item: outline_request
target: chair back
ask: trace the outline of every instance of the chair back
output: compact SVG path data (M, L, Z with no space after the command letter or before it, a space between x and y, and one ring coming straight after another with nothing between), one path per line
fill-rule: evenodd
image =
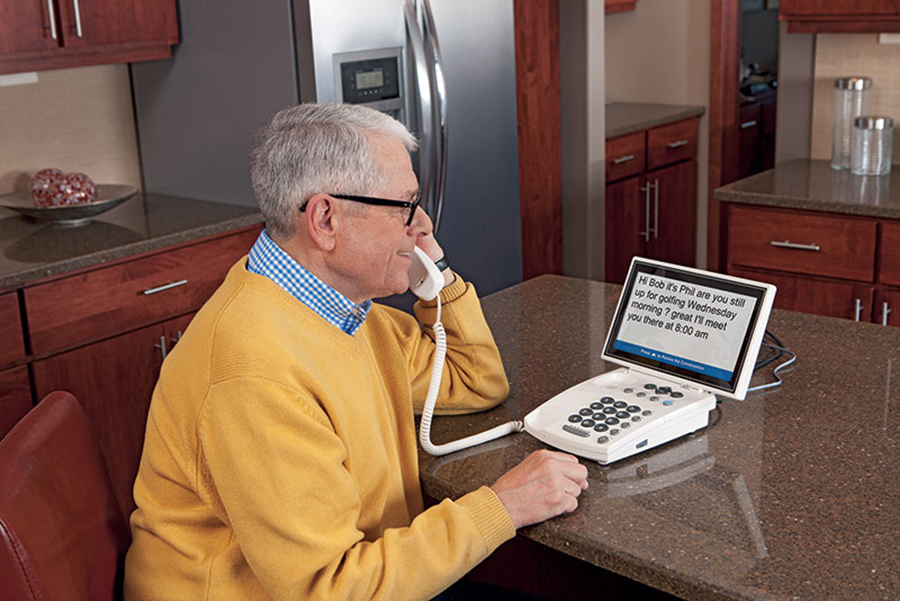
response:
M0 587L3 599L14 601L38 599L45 600L113 599L120 596L122 561L131 537L116 500L103 457L87 418L76 399L70 393L58 391L49 394L18 423L0 442Z

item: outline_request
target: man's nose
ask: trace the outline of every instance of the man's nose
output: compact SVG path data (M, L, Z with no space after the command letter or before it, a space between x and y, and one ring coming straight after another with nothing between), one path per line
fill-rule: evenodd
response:
M433 230L433 222L423 208L419 205L414 214L413 219L408 229L408 234L412 236L425 235L431 234Z

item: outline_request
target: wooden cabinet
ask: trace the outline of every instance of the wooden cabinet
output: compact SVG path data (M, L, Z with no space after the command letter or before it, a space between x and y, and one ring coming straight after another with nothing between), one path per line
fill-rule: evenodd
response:
M738 138L739 152L737 168L732 173L737 173L737 178L741 179L774 167L776 98L774 91L762 97L741 103L739 113Z
M898 222L863 217L728 204L727 209L728 238L727 245L727 267L730 274L775 284L778 288L774 306L778 308L890 325L900 325L900 226Z
M900 1L896 0L781 0L779 8L779 19L787 22L788 33L798 32L815 33L863 33L896 32L900 31Z
M232 233L69 275L24 288L22 292L28 317L28 331L32 346L34 397L39 399L56 389L70 390L81 402L97 436L108 466L116 495L126 517L134 508L132 489L141 454L149 402L165 355L177 342L195 312L212 293L238 258L247 253L262 227L253 226Z
M0 73L66 68L106 63L159 59L171 57L171 45L178 43L177 12L174 0L21 0L5 4L12 5L0 9Z
M24 364L26 356L17 292L13 291L0 295L0 368L0 439L4 436L12 427L32 406L32 398L27 367Z
M604 6L606 14L635 10L637 2L637 0L604 0Z
M697 119L686 120L611 139L606 142L606 246L606 282L623 283L633 256L643 256L690 266L694 264L696 235L696 175Z

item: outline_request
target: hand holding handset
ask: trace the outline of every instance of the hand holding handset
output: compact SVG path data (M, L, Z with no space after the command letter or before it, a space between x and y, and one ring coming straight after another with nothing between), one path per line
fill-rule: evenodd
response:
M444 280L443 276L433 260L419 247L415 246L411 255L412 262L408 271L410 291L423 300L429 301L435 298L443 287Z
M437 445L430 442L430 427L440 385L446 353L446 335L440 319L441 307L439 292L443 288L444 278L436 264L423 250L416 246L411 256L412 262L408 270L410 290L424 301L437 300L437 313L436 320L432 327L435 337L435 352L430 385L424 404L420 425L420 441L424 450L432 455L443 455L483 443L524 429L524 424L520 421L509 422L482 433L453 442Z

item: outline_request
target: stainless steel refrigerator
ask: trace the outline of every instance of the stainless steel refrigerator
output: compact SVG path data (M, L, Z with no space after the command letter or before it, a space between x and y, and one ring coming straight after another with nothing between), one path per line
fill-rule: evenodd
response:
M249 174L249 154L255 132L279 109L307 101L363 103L396 116L414 131L422 144L412 159L423 191L423 204L437 225L437 236L453 266L484 295L521 281L522 269L518 173L513 0L266 0L258 3L229 0L181 0L178 7L182 41L170 60L132 64L131 70L145 188L149 192L237 204L255 205Z

